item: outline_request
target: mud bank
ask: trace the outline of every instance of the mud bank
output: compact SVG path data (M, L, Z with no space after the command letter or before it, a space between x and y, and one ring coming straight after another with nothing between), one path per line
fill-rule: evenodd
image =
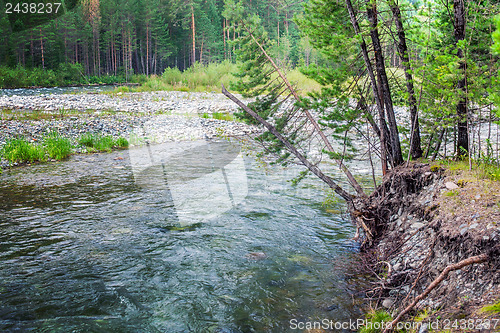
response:
M405 168L399 168L386 175L381 186L366 200L355 203L353 217L361 228L365 229L364 257L368 268L375 277L374 287L368 294L373 307L385 309L395 316L411 303L420 294L450 265L475 256L486 255L487 261L468 265L453 271L410 311L404 320L411 320L412 315L426 311L428 319L438 316L452 318L477 318L483 305L497 302L500 292L500 183L467 176L459 172L449 172L440 167L423 164L415 164ZM498 313L492 316L500 317Z

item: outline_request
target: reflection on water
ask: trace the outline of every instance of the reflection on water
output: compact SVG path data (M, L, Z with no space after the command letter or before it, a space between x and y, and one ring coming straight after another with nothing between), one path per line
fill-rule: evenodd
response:
M0 177L0 331L87 332L287 332L290 319L307 320L320 319L345 320L357 316L342 267L333 262L343 262L347 267L355 247L349 240L353 232L350 222L337 215L331 215L321 207L325 189L312 177L294 188L287 182L297 170L262 170L252 158L243 156L233 144L179 143L172 145L143 147L138 150L73 157L70 161L9 170Z

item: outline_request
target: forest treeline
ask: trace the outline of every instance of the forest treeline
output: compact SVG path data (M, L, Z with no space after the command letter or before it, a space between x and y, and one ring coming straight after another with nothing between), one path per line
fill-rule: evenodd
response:
M0 65L14 67L18 65L28 68L40 67L46 69L57 70L61 63L81 64L84 73L88 75L101 75L160 74L168 67L176 67L182 71L198 62L205 64L227 60L236 61L234 40L238 37L235 23L223 16L224 0L194 0L190 1L168 0L137 0L129 1L107 0L83 0L76 4L67 4L62 0L63 5L60 10L65 12L45 23L37 24L37 18L44 14L22 13L22 6L16 11L12 8L10 14L5 13L6 3L1 1L2 7L0 22ZM252 11L262 17L266 29L284 58L288 59L294 64L298 63L301 41L297 27L293 21L294 15L302 10L302 3L286 4L278 0L273 1L253 0L251 4Z

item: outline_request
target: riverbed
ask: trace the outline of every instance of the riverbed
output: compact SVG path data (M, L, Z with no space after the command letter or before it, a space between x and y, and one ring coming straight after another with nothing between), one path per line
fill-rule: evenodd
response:
M200 135L185 139L144 141L128 150L104 154L74 155L67 161L5 169L0 176L0 331L147 332L291 332L290 320L301 322L320 320L346 321L360 316L350 272L356 264L357 244L351 240L355 230L343 212L345 208L341 202L324 205L329 190L314 177L308 177L295 187L289 182L301 169L293 167L268 166L256 157L252 149L228 138L209 139L203 130ZM139 127L150 135L161 123L156 119ZM165 119L176 115L162 114Z

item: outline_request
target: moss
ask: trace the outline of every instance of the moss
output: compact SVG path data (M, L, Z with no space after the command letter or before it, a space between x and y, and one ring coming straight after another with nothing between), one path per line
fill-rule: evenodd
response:
M454 197L459 196L459 192L456 190L450 190L452 191L445 192L444 195L448 197Z
M463 188L468 182L467 180L463 179L459 179L456 183L458 186Z
M430 167L430 170L433 172L437 172L442 168L438 165L434 165Z

